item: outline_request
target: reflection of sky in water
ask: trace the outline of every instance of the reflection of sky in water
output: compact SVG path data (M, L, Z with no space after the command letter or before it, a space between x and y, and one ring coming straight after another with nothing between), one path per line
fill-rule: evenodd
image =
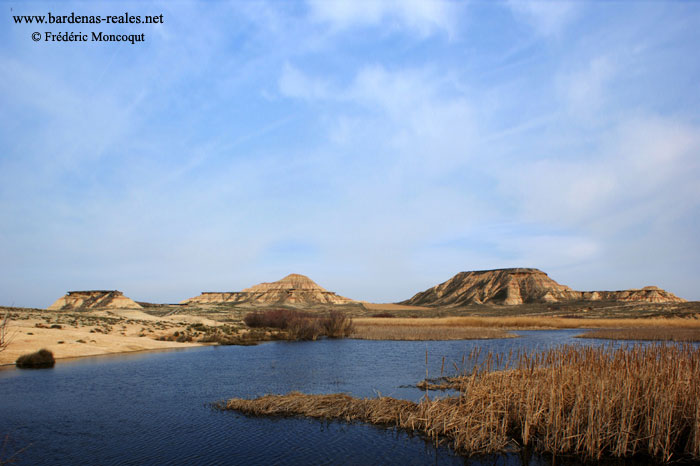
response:
M121 464L125 463L288 464L427 464L462 464L463 460L443 448L436 450L415 436L360 424L326 423L303 419L254 419L231 412L221 413L208 408L208 403L234 397L254 397L269 393L285 393L295 390L307 393L343 392L362 397L382 395L418 401L425 393L413 386L426 376L425 354L428 350L428 376L438 377L445 356L445 375L453 375L453 363L461 366L462 356L479 347L484 355L490 351L514 352L520 349L542 349L564 343L588 345L608 344L602 341L573 339L581 330L521 331L521 338L499 340L404 342L349 340L327 340L295 343L277 342L251 347L207 347L181 351L88 358L57 362L55 369L34 371L0 370L0 433L12 439L11 449L33 444L21 457L19 464ZM491 457L474 460L473 464L519 464L518 458ZM440 392L433 392L431 396L446 396Z

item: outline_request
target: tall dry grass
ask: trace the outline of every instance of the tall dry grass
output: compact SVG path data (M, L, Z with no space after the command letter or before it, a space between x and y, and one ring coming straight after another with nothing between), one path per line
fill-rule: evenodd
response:
M591 319L581 318L543 317L488 317L466 316L464 317L411 318L395 318L391 319L375 318L357 318L353 320L357 326L390 325L404 327L466 327L481 328L485 327L507 329L549 329L582 328L655 328L659 327L674 328L691 328L700 329L700 318L650 318L628 319Z
M355 330L351 337L356 339L377 340L408 340L412 341L425 340L448 340L481 339L512 338L516 336L501 329L485 328L476 328L445 326L399 326L388 324L384 325L355 325Z
M268 395L254 400L232 399L218 407L255 415L290 416L302 415L316 418L359 421L417 431L435 441L447 440L457 452L466 454L499 452L512 447L526 447L553 454L577 454L594 461L604 456L623 457L647 456L663 462L679 459L700 460L700 351L692 346L653 346L626 349L594 348L567 346L540 353L512 353L508 356L488 354L484 359L477 353L471 354L471 361L484 361L468 374L448 379L447 385L462 392L460 396L431 400L426 398L419 403L383 397L372 399L356 399L346 395L306 395L295 392L285 395ZM494 366L505 369L492 372Z
M587 332L578 336L582 338L625 340L667 341L682 342L700 342L700 328L655 327L648 328L633 328L611 329L600 329Z

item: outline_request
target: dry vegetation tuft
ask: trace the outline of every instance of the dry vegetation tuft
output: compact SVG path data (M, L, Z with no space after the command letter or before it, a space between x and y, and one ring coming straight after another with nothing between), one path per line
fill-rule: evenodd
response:
M7 335L7 330L9 326L9 311L6 311L2 319L0 319L0 351L2 351L10 344L10 339Z
M567 346L540 353L512 354L504 360L503 356L490 354L483 358L474 352L470 359L485 361L469 374L446 379L445 386L461 391L460 396L431 400L427 398L418 403L384 397L373 399L356 399L346 395L306 395L295 392L285 395L269 395L254 400L232 399L218 407L254 415L289 416L301 415L324 419L359 421L417 431L437 442L446 438L456 451L465 454L499 452L512 447L531 447L538 451L556 454L578 454L588 459L599 459L604 456L623 457L647 456L665 462L681 458L697 461L700 455L700 351L692 346L652 346L619 349ZM497 371L491 371L491 367L502 367Z

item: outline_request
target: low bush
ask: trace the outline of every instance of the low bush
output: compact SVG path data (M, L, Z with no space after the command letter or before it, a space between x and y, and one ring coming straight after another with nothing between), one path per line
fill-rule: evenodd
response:
M255 328L267 327L271 328L286 329L288 328L291 322L303 318L311 318L309 314L294 310L286 309L271 309L273 310L259 311L255 311L248 314L244 317L244 321L248 327Z
M289 322L287 329L289 339L296 340L316 340L319 336L323 335L323 329L318 318L300 317Z
M343 312L334 310L329 313L329 315L321 320L321 324L325 335L331 338L342 338L350 336L354 331L354 326L351 318L350 318Z
M248 314L244 317L244 321L249 328L273 328L285 330L278 335L279 339L298 340L315 340L321 336L327 336L333 338L345 338L354 332L352 320L341 311L332 311L324 316L287 309L276 309L264 311L255 311Z
M19 368L49 368L55 366L55 360L52 352L46 349L42 349L37 352L20 356L16 361L16 366Z

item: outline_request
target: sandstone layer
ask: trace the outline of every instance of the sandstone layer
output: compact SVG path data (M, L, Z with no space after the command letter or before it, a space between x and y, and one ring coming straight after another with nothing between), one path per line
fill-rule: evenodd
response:
M549 303L571 301L608 301L670 303L686 302L684 300L662 289L652 286L636 289L616 291L576 291L549 278L545 272L534 268L511 268L480 271L461 272L445 282L428 289L399 304L422 306L437 306L454 307L472 304L486 304L515 305L527 303Z
M346 304L354 302L353 300L340 296L333 292L326 290L304 275L296 274L291 274L278 281L259 284L237 292L204 292L200 295L181 302L181 304L245 304L262 305L285 304Z
M55 301L52 305L47 308L49 310L81 310L101 308L122 309L141 309L142 307L134 301L129 298L124 296L122 292L115 290L92 290L90 291L70 291L64 296Z

